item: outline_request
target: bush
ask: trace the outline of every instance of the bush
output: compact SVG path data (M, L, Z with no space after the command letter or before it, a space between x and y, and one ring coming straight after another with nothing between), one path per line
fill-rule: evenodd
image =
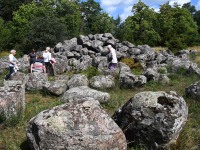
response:
M136 68L142 68L142 67L140 63L140 62L135 63L135 62L133 58L122 58L121 61L122 62L129 66L131 69Z
M89 79L93 77L94 76L96 76L100 74L97 68L95 67L90 67L86 70L81 72L82 74L86 75Z

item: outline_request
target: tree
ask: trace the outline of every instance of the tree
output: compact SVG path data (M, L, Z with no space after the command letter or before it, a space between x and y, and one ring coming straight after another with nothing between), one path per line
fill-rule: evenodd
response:
M7 26L6 26L4 21L1 17L0 19L0 51L6 49L8 45L10 42L11 33Z
M73 2L72 2L68 0L59 0L61 1L57 2L56 9L56 13L57 17L61 19L62 21L66 26L66 28L68 32L66 36L66 38L70 38L78 36L80 33L82 24L82 14L80 8L80 7L77 1Z
M106 13L102 13L97 15L95 20L94 21L91 25L91 30L94 31L92 32L96 34L97 33L114 33L115 25L113 18L112 18Z
M29 3L33 0L0 0L0 17L2 17L4 21L11 21L13 16L13 12L17 10L18 10L19 6L21 6L23 4Z
M81 2L81 8L83 20L82 32L86 34L95 34L96 30L95 32L92 27L93 22L95 22L96 18L100 13L102 9L100 6L101 5L93 0L88 0L85 2Z
M54 47L56 43L61 42L59 41L64 41L66 34L66 26L61 22L59 18L55 17L43 16L39 17L37 17L33 19L30 23L30 25L28 35L26 39L27 43L29 43L29 48L31 48L33 47L39 50L43 50L46 46Z
M156 14L153 9L151 9L146 5L143 2L139 1L138 3L134 5L132 9L133 15L134 16L130 16L126 19L124 24L123 27L125 29L123 34L126 40L128 40L136 44L148 44L152 46L156 45L160 40L160 38L159 34L155 31L154 26L154 22L157 18Z
M159 29L159 33L162 38L162 43L165 47L166 46L175 51L178 50L185 48L188 46L190 46L193 44L197 37L197 26L192 17L192 16L188 10L184 8L181 8L179 5L175 4L174 5L172 8L169 4L170 3L165 3L167 4L162 5L160 9L160 13L158 19L159 25L160 23Z
M182 8L184 8L188 10L189 10L189 11L193 16L196 12L196 9L194 5L191 5L191 2L189 2L184 4L183 4Z

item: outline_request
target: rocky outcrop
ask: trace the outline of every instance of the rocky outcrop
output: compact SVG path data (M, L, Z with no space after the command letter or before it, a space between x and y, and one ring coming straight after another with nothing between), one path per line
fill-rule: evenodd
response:
M188 113L188 108L184 99L180 96L175 93L177 92L170 92L168 93L160 91L162 92L142 92L137 94L133 97L117 111L115 113L112 117L122 130L123 130L128 141L128 143L140 142L145 143L148 149L160 149L168 147L170 143L176 140L187 119Z
M105 150L126 150L127 148L126 140L124 135L120 128L115 123L100 107L98 101L86 101L82 103L69 103L55 107L49 110L46 110L40 113L29 121L28 125L27 134L28 141L31 149L50 149L59 150L63 149L86 150L90 149Z

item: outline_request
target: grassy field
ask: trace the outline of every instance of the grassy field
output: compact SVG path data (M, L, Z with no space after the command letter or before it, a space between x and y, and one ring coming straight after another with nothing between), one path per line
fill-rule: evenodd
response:
M106 91L111 94L111 100L107 104L103 104L102 107L110 116L120 107L127 101L137 93L141 91L176 91L179 95L183 96L186 101L189 108L189 115L188 120L177 141L170 149L173 150L196 150L200 149L200 101L190 99L185 97L185 88L194 82L199 81L199 77L195 75L189 75L182 73L178 74L174 74L169 76L171 83L163 85L159 83L153 82L148 82L144 87L135 89L120 89L118 85L118 80L116 86L113 90ZM24 115L20 117L13 118L3 124L0 124L0 150L28 150L28 145L26 139L26 131L27 123L30 119L41 111L52 107L61 104L58 97L50 96L38 91L33 92L26 92L26 109ZM192 57L192 61L197 63L200 68L200 48L198 56ZM134 72L139 70L133 70ZM88 74L91 75L91 71ZM142 149L141 147L136 149Z

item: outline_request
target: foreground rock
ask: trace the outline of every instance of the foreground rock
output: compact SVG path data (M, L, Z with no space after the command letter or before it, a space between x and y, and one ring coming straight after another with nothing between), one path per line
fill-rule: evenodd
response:
M0 118L3 119L8 119L12 117L14 115L21 115L25 109L25 87L22 81L4 81L4 87L0 87Z
M170 143L176 141L177 138L187 119L188 113L188 109L186 103L182 97L178 96L175 92L170 92L168 93L160 91L162 92L142 92L137 94L133 97L121 108L113 115L113 118L119 126L125 133L127 139L130 143L134 143L132 141L145 143L148 149L160 149L168 147Z
M26 84L26 90L42 90L44 85L48 80L48 77L46 73L34 72L29 74L28 75L28 80Z
M61 99L62 102L66 102L81 101L84 99L84 100L88 98L90 98L92 100L94 99L99 101L101 103L109 102L107 101L110 99L110 95L108 93L95 90L90 88L86 86L78 86L80 87L75 87L70 89L65 92Z
M59 150L63 149L80 150L87 150L91 149L104 150L123 150L127 149L126 139L122 131L108 115L102 110L100 108L98 101L86 101L83 103L78 104L72 103L64 104L42 112L35 117L31 119L28 125L27 136L29 144L32 149L50 149Z

